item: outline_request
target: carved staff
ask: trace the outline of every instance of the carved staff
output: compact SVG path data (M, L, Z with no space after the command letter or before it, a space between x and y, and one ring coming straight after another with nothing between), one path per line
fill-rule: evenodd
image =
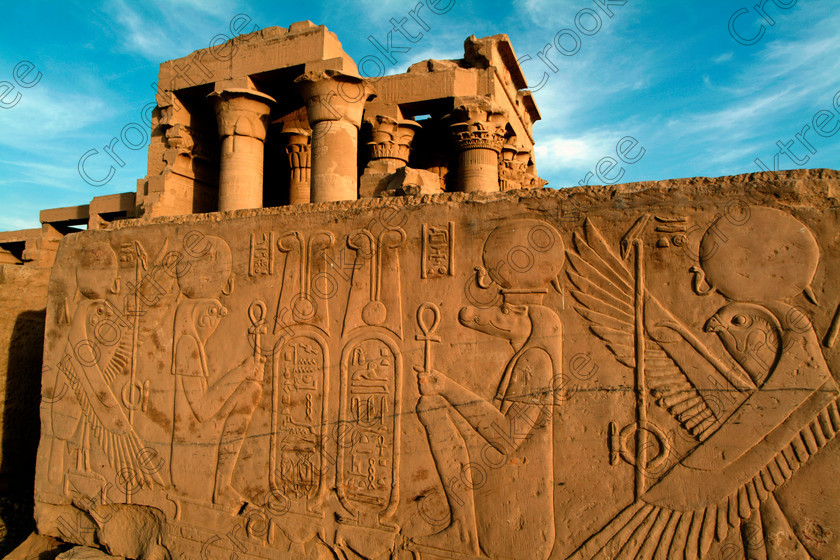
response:
M644 300L645 296L643 243L641 239L635 238L632 243L634 249L635 273L634 326L635 350L635 380L636 402L636 437L635 460L635 494L637 501L645 491L645 471L647 463L647 422L645 368Z
M140 297L141 267L144 272L148 270L147 261L147 254L139 241L135 240L133 245L135 261L135 287L133 296L134 302L132 329L132 337L131 356L128 389L128 399L126 403L129 409L129 423L133 425L134 415L135 409L140 407L144 397L143 391L144 387L136 381L137 359L137 350L139 339L140 303ZM138 397L136 404L133 400L133 392L136 386L138 390Z
M635 396L636 422L634 464L635 472L634 489L637 501L645 491L645 474L648 458L647 454L648 436L645 369L645 341L644 318L645 285L644 270L644 256L643 243L641 236L649 220L649 215L645 214L641 216L624 236L620 243L620 251L623 259L627 259L632 251L634 258L634 314Z

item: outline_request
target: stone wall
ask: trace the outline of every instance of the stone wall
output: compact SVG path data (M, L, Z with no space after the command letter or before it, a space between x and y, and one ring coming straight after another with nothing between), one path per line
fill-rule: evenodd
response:
M40 533L130 558L528 558L774 558L788 551L824 559L840 555L838 461L838 317L837 170L812 170L569 189L402 197L162 218L67 236L58 251L47 309L35 512Z

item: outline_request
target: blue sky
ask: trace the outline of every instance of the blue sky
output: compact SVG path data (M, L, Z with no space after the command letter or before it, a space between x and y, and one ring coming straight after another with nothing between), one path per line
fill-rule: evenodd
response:
M423 31L410 20L405 29L424 36L412 44L392 31L392 45L409 48L408 52L392 53L398 64L388 66L388 73L403 72L411 63L429 58L460 58L465 37L508 33L525 72L544 119L535 125L538 171L555 188L572 186L583 180L606 157L616 158L616 142L630 135L645 149L641 159L589 179L590 184L736 174L761 170L755 159L772 169L840 167L840 82L840 0L763 0L763 15L752 7L756 0L710 0L701 3L667 0L428 0L441 14L422 9L429 31ZM352 2L149 0L142 2L111 0L104 2L17 2L5 6L0 36L0 107L0 126L0 230L37 227L41 208L85 204L94 196L136 190L136 180L145 176L146 150L116 150L124 162L106 186L92 187L76 171L80 157L91 148L101 149L129 123L142 123L141 109L153 99L159 63L206 47L217 34L230 34L230 20L237 14L246 14L257 27L282 26L305 19L328 26L355 60L379 54L370 37L385 45L392 19L404 19L420 0L356 0ZM814 132L815 119L825 134Z

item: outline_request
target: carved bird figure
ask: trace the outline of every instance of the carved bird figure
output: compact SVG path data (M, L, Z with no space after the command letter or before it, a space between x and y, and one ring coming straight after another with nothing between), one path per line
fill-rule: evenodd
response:
M634 560L703 558L715 540L723 541L731 530L738 529L745 520L774 516L779 510L773 493L840 432L840 392L822 353L814 328L804 314L779 301L758 303L735 301L722 306L705 324L705 331L715 333L735 363L709 348L649 291L644 297L644 343L646 350L647 389L699 444L683 456L654 484L579 547L569 560L602 558ZM583 235L574 233L575 251L569 251L571 294L579 305L574 309L590 323L590 328L622 364L634 369L634 276L620 257L610 248L597 228L587 219ZM726 412L707 401L707 391L698 390L710 377L719 388L728 381L739 403Z
M778 362L782 349L782 327L775 315L766 308L753 303L736 302L725 305L709 319L703 329L707 332L716 333L727 351L750 376L757 387L762 385Z

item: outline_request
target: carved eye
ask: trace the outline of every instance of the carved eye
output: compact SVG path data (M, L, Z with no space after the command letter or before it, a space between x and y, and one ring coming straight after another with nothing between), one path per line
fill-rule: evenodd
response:
M510 313L510 309L508 305L507 304L503 304L501 307L501 312L506 315Z
M211 307L209 310L209 314L212 315L217 315L219 310L215 307Z
M743 315L737 315L732 318L731 323L734 325L738 326L742 326L746 324L747 322L747 318Z

